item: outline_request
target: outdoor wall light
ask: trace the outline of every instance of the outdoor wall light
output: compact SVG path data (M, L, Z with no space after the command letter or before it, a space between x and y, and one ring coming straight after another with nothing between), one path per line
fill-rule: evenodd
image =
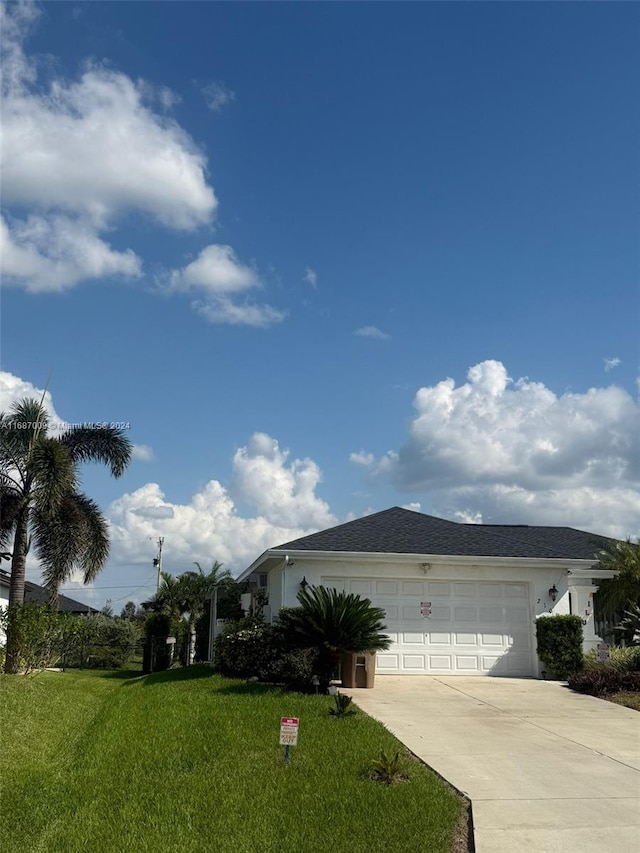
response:
M430 571L431 567L431 563L425 562L420 564L420 566L424 574L426 574Z
M558 594L558 591L554 583L554 585L548 590L549 599L550 598L552 602L555 602Z
M300 586L303 590L304 589L308 586L308 583L305 576L303 576L303 578L300 582Z

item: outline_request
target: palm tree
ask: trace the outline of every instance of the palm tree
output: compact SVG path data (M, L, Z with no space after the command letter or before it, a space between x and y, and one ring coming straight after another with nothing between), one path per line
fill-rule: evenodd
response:
M383 633L387 628L382 621L385 615L384 610L373 606L370 600L351 593L340 592L331 588L309 586L299 591L297 597L300 606L281 610L278 619L278 627L283 639L296 648L315 648L319 654L318 667L321 686L326 688L340 656L346 653L386 650L390 645L390 638Z
M24 601L26 558L33 541L51 599L55 604L59 587L77 570L83 571L84 583L91 582L105 564L109 551L107 524L96 503L78 490L80 463L95 461L106 464L115 478L121 476L130 461L132 447L122 430L109 427L75 427L55 435L49 434L49 417L40 400L25 398L12 406L9 412L0 414L0 550L8 550L12 542L11 573L9 605L21 606ZM19 638L9 625L7 637L6 673L17 673L19 661Z
M602 568L616 572L616 577L601 581L598 593L604 609L610 612L621 612L631 604L640 604L640 539L634 544L630 538L625 541L612 541L603 549L597 555Z
M209 600L214 591L234 583L231 573L227 570L222 570L222 564L215 560L209 572L205 573L200 564L196 561L197 571L187 571L176 577L166 572L161 572L161 581L159 589L151 599L142 605L147 609L165 613L177 621L186 617L189 639L187 664L193 663L196 645L196 625L204 614Z
M160 584L157 591L148 602L143 602L142 606L146 609L167 614L174 620L181 620L184 611L183 592L178 577L175 577L168 572L160 571Z
M184 609L188 614L187 622L189 631L189 643L188 664L193 663L196 646L196 624L204 615L207 604L213 593L221 587L234 582L231 573L227 570L223 570L220 562L214 561L209 572L205 573L199 563L194 561L198 571L188 571L182 574L179 579L183 592Z

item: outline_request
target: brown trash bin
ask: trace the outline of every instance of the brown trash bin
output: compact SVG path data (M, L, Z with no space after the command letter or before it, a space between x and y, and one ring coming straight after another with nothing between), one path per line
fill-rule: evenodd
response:
M364 653L345 653L342 660L342 686L346 688L368 688L370 689L374 687L375 674L376 652L366 652Z

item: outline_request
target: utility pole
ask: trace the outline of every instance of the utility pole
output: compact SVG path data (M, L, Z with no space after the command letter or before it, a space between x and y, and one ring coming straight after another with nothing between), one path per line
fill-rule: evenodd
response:
M164 539L164 537L159 537L157 541L158 547L158 557L153 559L153 564L157 569L157 592L160 587L160 583L162 568L162 554Z

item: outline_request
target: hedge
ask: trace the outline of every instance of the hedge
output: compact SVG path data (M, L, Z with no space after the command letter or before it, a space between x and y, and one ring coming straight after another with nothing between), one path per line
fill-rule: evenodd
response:
M541 660L553 677L564 679L571 673L582 671L583 665L583 654L582 650L583 634L582 619L572 614L540 617L536 623L537 645L537 652Z

